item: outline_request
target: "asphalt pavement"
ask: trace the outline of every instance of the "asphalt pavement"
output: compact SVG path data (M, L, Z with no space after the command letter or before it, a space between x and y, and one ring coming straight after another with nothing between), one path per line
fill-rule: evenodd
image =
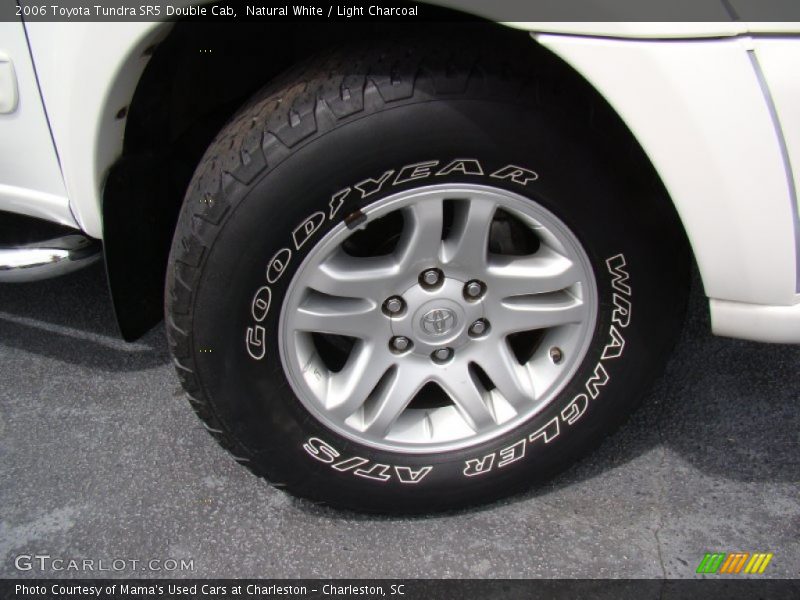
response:
M410 518L388 518L341 512L297 500L268 485L232 460L204 430L183 396L167 350L163 324L131 346L118 338L100 264L88 270L48 282L0 286L0 577L178 576L183 577L578 577L691 578L706 552L769 552L775 555L762 577L799 577L800 569L800 347L759 344L711 336L706 305L695 281L688 321L666 373L627 424L594 454L543 488L495 504L452 514ZM92 569L70 569L69 559L92 561Z

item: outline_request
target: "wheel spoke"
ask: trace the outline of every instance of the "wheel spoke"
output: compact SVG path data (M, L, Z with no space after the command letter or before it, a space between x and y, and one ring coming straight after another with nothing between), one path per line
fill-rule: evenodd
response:
M352 257L340 250L323 262L315 269L309 270L306 282L308 287L328 295L355 298L369 298L377 302L392 291L392 283L401 272L401 268L395 258L390 256L372 257Z
M587 308L582 300L566 292L558 293L551 294L542 294L534 296L520 296L506 299L500 305L493 308L491 319L492 326L496 331L506 335L519 332L551 328L569 324L578 324L587 318Z
M403 209L404 223L403 232L395 253L403 271L414 270L433 265L438 261L442 243L443 219L443 203L441 199L436 198L413 204Z
M297 309L293 322L294 330L321 333L334 334L363 339L368 339L372 337L379 326L382 318L379 307L375 302L365 299L336 297L319 294L312 294Z
M386 373L392 366L396 358L379 343L365 342L358 342L354 347L347 362L340 372L330 375L326 409L337 419L345 420L363 406L367 399Z
M414 397L429 379L415 369L399 365L387 378L382 381L372 402L372 410L366 411L370 414L365 414L365 433L381 437L385 437L392 426Z
M532 378L526 367L519 364L505 340L500 340L493 352L487 352L479 361L480 366L495 385L497 390L505 399L518 412L531 404L535 397L535 390Z
M451 399L459 412L470 427L477 432L486 430L497 424L495 418L486 402L486 393L476 381L467 364L463 362L456 362L447 368L446 375L437 378L438 383Z
M482 198L455 202L454 221L443 249L443 262L467 268L474 271L486 269L489 237L491 225L496 209L496 202Z
M550 293L563 290L581 281L581 269L571 260L549 248L543 248L532 256L520 257L509 257L497 255L490 256L485 280L491 292L500 298L508 298L513 296Z

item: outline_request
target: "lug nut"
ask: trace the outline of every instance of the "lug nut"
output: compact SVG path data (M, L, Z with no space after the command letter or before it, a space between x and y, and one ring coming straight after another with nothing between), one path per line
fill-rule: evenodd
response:
M469 334L474 337L480 336L486 333L489 329L489 325L487 321L483 319L479 319L472 324L469 329Z
M469 298L476 299L482 295L484 291L484 287L482 283L476 280L468 282L465 286L464 291L465 295Z
M392 338L390 343L392 348L398 352L402 352L410 348L411 344L411 340L406 337L402 336L399 336Z
M434 361L439 363L443 363L447 361L451 358L453 354L453 350L450 348L441 348L434 351L431 356Z
M556 347L552 347L549 351L550 357L554 364L560 364L563 359L563 352L560 348Z
M441 271L437 269L429 269L421 273L419 280L421 284L428 287L432 287L438 285L443 277L443 275Z
M398 296L394 296L387 299L384 303L384 308L385 312L391 315L396 315L402 312L404 308L405 304L402 298Z

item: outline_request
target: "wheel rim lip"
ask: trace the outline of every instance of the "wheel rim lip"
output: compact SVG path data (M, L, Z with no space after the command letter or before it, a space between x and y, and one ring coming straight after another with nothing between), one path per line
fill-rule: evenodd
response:
M411 455L432 454L467 449L497 438L525 424L548 408L573 378L583 362L593 338L599 309L597 285L593 269L585 250L575 234L552 212L533 199L502 188L476 184L438 184L419 187L390 195L369 204L361 209L369 222L431 196L438 197L445 195L460 198L470 194L493 195L499 200L497 207L532 219L539 224L546 223L548 233L555 233L559 243L570 248L570 258L577 260L581 268L582 299L587 305L587 317L580 324L579 346L570 352L572 358L554 385L528 409L484 432L453 440L414 444L384 439L374 439L332 418L310 390L302 374L302 366L289 358L297 356L294 330L287 329L287 307L293 304L288 301L294 299L298 289L308 287L302 284L303 274L312 262L323 260L351 234L343 221L337 224L314 245L295 272L285 294L280 313L278 334L280 359L287 381L298 400L321 424L347 439L374 449ZM393 334L389 328L387 343ZM461 282L466 284L472 277Z

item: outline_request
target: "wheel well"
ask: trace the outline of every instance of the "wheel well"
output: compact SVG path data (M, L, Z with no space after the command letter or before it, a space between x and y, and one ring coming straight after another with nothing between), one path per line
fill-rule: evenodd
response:
M122 155L109 172L103 194L103 218L106 265L114 308L122 335L127 340L135 340L155 325L163 317L163 289L167 262L178 213L194 169L218 132L251 95L290 67L331 48L366 39L408 38L408 24L356 21L332 25L309 22L269 22L179 21L162 42L150 50L153 55L137 86L128 109ZM626 127L594 89L570 67L531 39L529 33L438 8L425 11L431 22L413 25L414 38L433 37L445 45L451 36L519 45L520 54L509 58L517 61L528 55L542 67L543 83L537 94L555 94L586 105L599 132L612 136L628 156L637 153L657 181L654 170Z

